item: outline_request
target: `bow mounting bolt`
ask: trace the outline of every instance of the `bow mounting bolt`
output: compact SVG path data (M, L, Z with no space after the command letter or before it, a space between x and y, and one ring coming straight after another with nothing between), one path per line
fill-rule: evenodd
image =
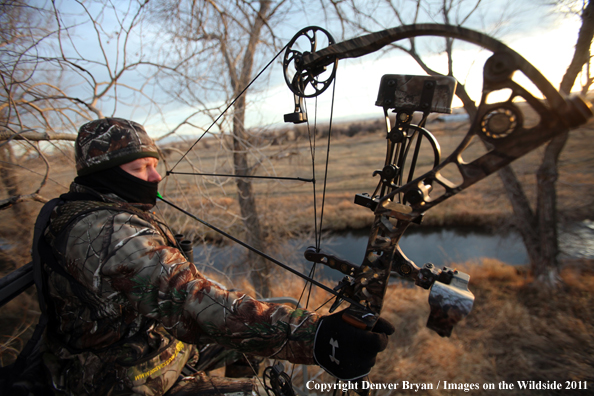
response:
M420 183L419 188L414 189L407 191L404 195L404 202L408 203L412 205L421 204L427 201L428 197L433 188L432 186L428 184Z
M398 128L393 128L388 134L387 138L393 143L399 143L403 142L406 136L406 134L402 129Z

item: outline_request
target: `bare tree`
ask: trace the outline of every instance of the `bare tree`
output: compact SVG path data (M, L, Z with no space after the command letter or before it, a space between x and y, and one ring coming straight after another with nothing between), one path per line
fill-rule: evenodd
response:
M567 139L567 133L552 140L545 149L540 168L537 173L537 201L532 205L512 168L508 166L498 172L514 211L514 223L522 237L528 253L532 272L537 282L553 288L559 283L559 274L556 195L557 170L559 155ZM478 18L480 22L485 23L481 0L468 1L462 0L445 0L438 2L419 0L404 1L380 0L372 8L367 4L363 5L356 1L333 3L335 13L343 24L358 32L369 32L378 28L383 22L390 18L401 24L411 24L429 20L461 26L472 22ZM579 72L588 61L594 26L593 22L591 2L584 2L581 11L582 26L579 35L574 56L561 84L560 91L567 94L573 85ZM410 38L406 44L395 43L392 47L409 54L429 75L446 74L454 77L455 52L453 39L445 38L443 51L447 59L447 68L445 73L436 71L425 61L423 51L418 46L415 38ZM456 94L461 100L465 109L472 119L477 111L476 105L467 92L463 84L458 84ZM367 14L364 10L375 10Z
M131 87L124 81L126 74L143 64L142 58L131 61L128 52L128 42L133 30L139 23L144 5L122 11L111 8L105 4L74 2L79 6L78 15L66 13L56 7L55 3L38 7L30 6L27 1L12 0L2 2L2 45L0 49L1 66L0 73L2 88L0 92L0 139L6 141L2 144L4 169L9 173L15 148L24 153L32 148L43 157L38 141L74 140L77 127L84 121L103 116L107 102L112 106L111 113L117 110L118 96L129 97L131 92L143 96L142 88ZM85 24L92 30L99 52L95 58L82 54L86 49L77 36L77 29L82 30ZM111 35L104 32L99 19L119 14L113 19L119 30ZM24 199L17 189L9 189L9 200ZM47 200L39 195L47 176L30 198L42 201ZM106 45L110 40L115 41L115 53ZM88 8L99 7L93 11Z
M14 1L1 1L0 6L0 34L1 38L0 51L0 82L2 86L0 93L0 126L7 139L18 136L22 138L22 132L27 132L24 128L20 128L18 124L23 122L22 118L34 118L44 123L43 117L39 120L41 103L33 99L37 91L44 88L35 86L30 81L31 73L39 64L28 56L27 50L37 51L36 44L46 36L51 29L44 11L28 5L24 2ZM5 207L11 207L15 203L24 199L19 185L18 178L14 171L15 161L15 156L13 148L9 143L3 143L0 147L0 177L10 199L1 203ZM18 221L26 224L28 215L22 206L17 205L13 207L13 213ZM38 190L26 198L39 199ZM27 94L32 100L26 99Z
M105 116L117 116L156 125L164 134L156 139L166 138L188 126L199 129L197 116L215 120L225 106L245 88L253 77L254 69L263 65L266 49L276 48L272 22L275 17L283 18L285 1L197 2L161 2L135 1L117 4L106 0L51 2L34 7L22 0L2 1L2 43L0 47L2 87L0 109L0 154L3 167L0 174L6 187L6 195L0 198L0 208L14 207L15 215L26 206L15 204L33 200L45 203L48 183L53 186L51 162L44 159L48 148L52 154L64 149L71 164L71 143L62 146L59 142L74 140L76 130L84 121ZM234 104L230 118L224 117L215 123L220 144L232 152L233 172L239 176L253 174L264 156L258 152L256 140L246 126L247 97L241 96ZM252 184L249 179L237 178L237 196L248 243L262 251L266 235L260 223ZM250 252L252 281L263 296L269 295L268 263ZM40 180L35 188L20 191L15 169L32 174ZM21 162L32 150L36 158L44 164L46 170L39 176ZM188 197L177 180L173 180L179 195ZM147 19L149 7L160 16L156 19ZM168 25L156 24L155 20L173 22ZM191 159L186 159L186 164L195 169ZM166 153L175 153L172 147Z
M53 175L62 162L74 174L72 144L78 128L83 122L100 117L115 115L126 118L135 118L141 122L158 118L162 106L154 78L160 71L177 67L173 63L157 64L152 55L152 45L146 45L143 39L156 33L143 24L146 2L131 2L125 6L115 6L109 1L80 1L33 3L22 0L2 0L0 4L0 177L4 192L0 199L0 209L10 209L21 226L14 229L24 235L15 239L15 249L27 253L33 219L25 203L29 201L45 202L55 194L68 188L64 181L58 182Z
M263 252L265 233L260 222L253 185L250 179L239 177L253 175L261 162L257 155L256 142L246 127L247 91L245 91L253 77L256 64L263 64L262 54L268 53L267 48L274 48L275 38L272 25L283 15L282 7L286 1L261 0L257 1L212 1L198 2L182 1L177 3L165 2L153 4L153 13L167 31L172 45L166 48L168 54L181 58L191 58L195 60L192 71L187 71L187 75L194 75L193 81L200 81L200 98L189 89L185 80L176 76L173 93L176 98L182 98L188 105L203 104L207 101L225 104L214 109L218 114L223 106L233 103L231 122L221 122L218 126L221 132L231 129L231 148L233 155L233 168L236 179L237 194L241 216L245 227L245 242ZM266 297L270 295L270 263L250 251L248 255L248 263L251 267L250 278L257 292ZM187 118L183 123L190 124ZM171 47L177 51L174 55Z
M555 286L558 282L559 266L558 257L559 251L557 231L557 204L556 183L558 176L558 165L559 157L569 137L567 132L552 139L550 143L546 146L541 165L537 173L537 203L536 214L532 219L526 218L521 220L532 220L531 224L536 224L537 237L531 241L533 245L540 246L540 255L534 258L530 256L532 270L538 281L550 286ZM581 25L578 36L573 57L560 85L560 93L569 94L577 78L579 72L590 59L590 50L594 34L594 4L589 1L583 3L581 15Z

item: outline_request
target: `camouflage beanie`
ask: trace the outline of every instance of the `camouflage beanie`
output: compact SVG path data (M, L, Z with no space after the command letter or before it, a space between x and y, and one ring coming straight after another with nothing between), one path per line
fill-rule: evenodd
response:
M117 118L105 118L89 122L81 126L75 144L75 155L77 174L82 176L130 162L142 157L152 157L159 158L157 148L154 142L148 135L142 125L128 120Z

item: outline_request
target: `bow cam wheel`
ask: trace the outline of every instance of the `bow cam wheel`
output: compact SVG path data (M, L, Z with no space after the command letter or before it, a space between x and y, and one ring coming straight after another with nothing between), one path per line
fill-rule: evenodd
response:
M299 97L305 97L309 98L318 96L326 90L334 79L336 71L336 61L328 66L321 67L311 70L307 70L302 67L302 59L303 55L314 52L329 46L335 44L334 38L325 30L319 27L306 27L298 32L288 44L283 61L283 70L286 83L290 90Z

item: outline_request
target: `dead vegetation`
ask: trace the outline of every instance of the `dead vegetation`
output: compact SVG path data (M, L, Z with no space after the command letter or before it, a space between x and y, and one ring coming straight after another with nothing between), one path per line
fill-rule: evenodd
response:
M429 311L427 300L429 291L394 284L387 292L386 303L382 316L394 324L397 330L391 339L387 350L380 355L370 377L375 383L393 383L405 381L437 385L437 381L453 383L497 384L502 381L514 383L518 381L588 381L588 389L575 394L591 394L594 383L594 296L591 291L594 286L594 267L591 261L568 262L562 274L565 286L561 293L551 295L533 287L527 274L520 268L510 266L492 259L485 259L479 263L468 263L457 266L471 274L471 289L476 298L473 310L454 330L451 338L442 338L425 327ZM23 329L35 322L35 306L31 296L24 295L3 308L2 331L9 330L4 326L14 319L20 324L11 337L5 335L0 356L2 366L12 360L26 338ZM274 283L274 295L289 295L298 298L303 290L303 282L286 277ZM310 309L321 306L328 297L324 291L314 290L309 302ZM471 393L495 395L508 393L497 389L488 391L476 390ZM431 395L452 395L462 392L433 389ZM561 395L567 392L538 391L538 395ZM308 370L310 378L320 370L311 366ZM246 283L236 286L250 292L251 286ZM315 381L334 383L324 375ZM514 395L532 394L536 391L516 391ZM376 391L378 395L391 394L387 391ZM328 307L324 306L318 313L324 314ZM305 296L301 305L307 305Z
M594 277L592 261L570 263L563 272L564 290L554 295L547 295L531 286L529 277L521 269L486 259L481 265L469 266L472 292L477 296L473 312L454 331L452 338L444 339L425 328L428 312L427 291L395 286L389 290L384 316L398 327L388 350L380 356L372 377L375 382L405 381L436 384L438 380L454 383L494 383L519 380L593 380L594 364L594 321L592 313ZM324 230L360 229L369 225L373 217L369 210L352 204L355 193L373 192L378 179L371 177L372 170L382 168L385 141L382 132L368 130L364 133L339 136L332 143L324 216ZM259 181L254 183L267 242L274 257L282 257L278 241L302 233L311 233L314 215L311 183L288 181ZM243 228L236 202L234 180L221 177L169 176L161 188L162 193L185 208L241 238ZM558 196L559 207L564 221L592 219L594 188L594 161L591 146L583 143L592 140L594 130L591 124L573 132L561 159ZM511 211L498 177L492 176L428 212L423 223L429 225L479 225L494 228L509 227ZM34 294L31 290L0 310L1 365L10 362L28 337L38 314ZM261 161L256 174L311 177L309 144L306 140L292 136L280 146L272 144L260 152L267 161ZM10 210L0 211L3 224L0 236L5 242L0 251L0 269L3 275L28 261L32 224L40 203L22 203L30 215L30 222L17 222ZM176 232L182 232L195 241L222 241L221 237L185 216L159 204L157 209L165 216ZM218 164L222 174L229 162L212 148L208 148L201 142L181 167L181 171L195 168L209 173ZM65 192L74 175L73 164L56 152L52 165L53 175L43 193L51 198ZM463 125L435 123L428 126L442 144L443 154L447 153L466 131ZM519 160L514 166L520 179L531 191L540 153L536 152ZM284 275L280 270L274 273L275 295L299 296L304 283ZM38 185L44 166L31 157L24 168L16 170L23 187ZM309 307L317 307L329 297L316 290ZM319 217L322 171L319 166L316 173ZM166 159L170 165L181 155L175 150L169 150ZM325 160L325 151L320 148L316 155L317 160ZM453 394L461 391L435 391L431 394ZM431 160L424 158L420 161L426 168ZM249 289L248 284L233 287ZM26 237L16 239L19 232Z
M481 264L468 266L472 282L471 288L476 298L474 307L469 316L456 327L451 338L442 338L424 327L428 316L427 292L420 289L393 288L389 293L389 304L384 315L397 327L397 333L393 335L388 351L381 355L373 377L376 382L393 382L405 380L416 383L431 383L435 386L437 382L462 383L495 384L496 391L477 390L473 394L506 394L496 387L500 381L515 383L520 380L547 381L588 381L591 394L594 380L594 321L592 311L594 300L591 290L594 275L591 262L583 262L562 272L566 287L561 294L550 295L532 286L530 280L522 270L487 258ZM434 390L431 394L439 395L458 394L454 391ZM538 391L538 395L569 394L565 392ZM529 394L534 391L521 392L516 390L512 394Z
M395 325L396 333L391 336L388 349L380 355L369 379L376 383L400 383L399 391L380 390L371 393L378 395L413 394L414 390L402 391L402 381L419 384L431 384L434 388L428 395L449 395L462 394L463 390L443 390L443 383L458 384L478 384L479 389L469 392L475 394L502 395L506 394L523 395L558 395L575 394L564 390L517 390L517 381L557 381L565 385L565 381L586 381L588 389L574 392L581 395L591 394L594 387L594 296L591 291L594 286L594 268L592 261L582 260L567 262L562 275L565 285L563 291L552 295L534 287L523 268L510 266L493 259L484 259L480 262L462 264L457 267L471 274L471 289L476 298L474 307L469 316L457 325L450 338L443 338L425 327L429 313L428 291L395 284L387 292L382 316ZM275 292L299 296L303 284L286 279L276 284ZM315 291L309 307L317 307L326 300L325 292ZM516 385L514 391L500 390L498 384L502 381ZM316 382L335 383L325 373ZM320 370L309 367L309 379ZM483 384L493 384L495 390L483 390ZM436 389L439 380L442 387Z
M325 230L361 229L370 226L373 216L369 210L353 204L355 194L366 192L372 194L379 180L378 176L372 177L373 171L383 167L385 148L385 131L362 126L362 132L354 135L342 134L332 140L330 152L323 225ZM479 226L497 229L510 227L512 210L498 175L492 175L427 212L423 223L429 226ZM313 184L300 181L255 180L253 184L258 196L261 220L268 237L276 239L284 235L289 236L296 232L313 232L314 205ZM590 217L594 209L594 159L591 147L585 143L594 137L593 121L572 133L560 160L558 186L558 206L562 221L582 220ZM230 224L230 231L241 234L241 222L237 221L238 208L236 203L234 179L224 177L171 175L162 189L163 193L184 204L200 217L214 216L218 224ZM260 150L255 160L255 175L312 178L310 142L300 133L298 138L281 130L281 136L291 136L283 140L284 146L270 145ZM215 143L207 142L198 145L175 171L181 172L232 173L229 163L213 147ZM451 153L467 131L467 124L460 122L445 123L435 121L427 126L441 144L442 159ZM543 151L537 150L512 164L531 201L535 196L535 175ZM315 173L318 220L321 208L326 153L323 140L318 136ZM205 229L196 233L195 223L182 219L183 215L177 214L163 208L173 225L188 234L207 235L207 239L217 240L221 237ZM422 151L416 176L430 170L433 158L429 151ZM481 144L474 144L464 156L468 162L485 150ZM172 165L180 156L179 152L171 151L167 160ZM444 175L453 179L456 173L446 168ZM376 121L369 121L369 126L374 126Z

